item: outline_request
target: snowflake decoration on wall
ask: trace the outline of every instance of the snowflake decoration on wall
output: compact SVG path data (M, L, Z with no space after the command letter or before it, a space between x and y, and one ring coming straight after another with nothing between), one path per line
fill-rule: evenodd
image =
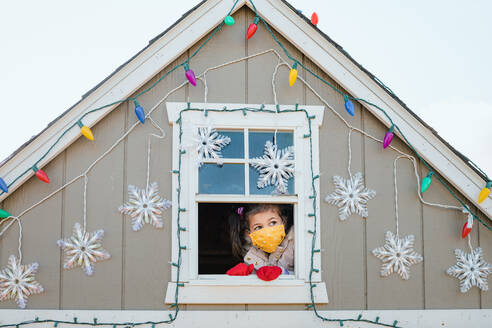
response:
M65 255L64 266L65 269L70 269L80 265L87 275L91 276L93 273L93 263L108 259L112 256L103 248L101 243L104 235L104 230L100 229L92 233L82 231L82 227L79 223L75 223L72 236L64 240L58 240L56 244L63 249Z
M24 309L26 305L28 296L34 294L38 294L44 291L43 287L35 280L35 275L39 266L40 265L36 262L29 265L22 265L18 259L14 255L10 255L7 266L0 273L0 301L11 299L15 300L20 308Z
M202 127L198 128L198 135L195 139L196 144L196 148L198 155L198 160L197 164L199 168L202 165L204 161L214 159L212 160L217 160L217 165L222 165L222 157L221 152L222 148L228 145L231 141L230 137L224 136L219 134L215 129L210 126L206 127Z
M358 172L348 179L343 178L339 176L334 176L333 179L335 186L335 192L326 196L325 201L331 204L333 204L339 207L339 216L340 220L344 220L349 217L352 213L356 213L362 217L367 218L368 214L367 201L375 197L377 191L365 187L363 183L363 177L361 172Z
M257 184L257 187L261 189L269 185L276 186L276 192L283 194L287 192L288 180L294 176L295 169L294 166L294 148L291 146L278 151L277 146L270 141L267 141L265 145L264 154L262 157L253 158L250 162L252 166L258 170L260 174Z
M476 286L484 291L488 290L487 276L492 272L492 265L483 260L483 250L479 247L471 251L471 253L466 253L460 249L455 249L455 252L457 263L446 271L448 274L459 279L460 281L460 289L462 293L466 293L472 286Z
M402 279L407 280L409 279L409 266L413 264L417 264L423 261L422 256L413 250L414 239L415 239L413 235L409 235L405 237L401 238L390 231L386 231L386 241L384 246L375 249L371 252L383 262L381 269L381 276L387 276L394 272L398 273Z
M140 230L145 223L151 224L156 228L163 228L163 222L161 216L163 211L171 206L171 201L161 198L158 193L158 186L157 182L153 182L147 189L140 189L132 185L128 186L129 201L118 208L121 213L129 215L132 219L132 229L136 231Z

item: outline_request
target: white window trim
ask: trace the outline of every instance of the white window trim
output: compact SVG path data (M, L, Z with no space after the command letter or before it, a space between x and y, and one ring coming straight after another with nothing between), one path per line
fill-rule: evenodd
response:
M184 287L180 287L178 304L213 304L234 303L238 304L311 303L309 280L312 236L308 231L314 229L313 222L307 214L312 213L312 183L309 155L310 138L305 137L309 132L308 120L304 112L282 113L246 112L246 116L242 111L224 113L208 111L207 115L202 111L187 111L181 116L182 136L181 147L179 143L180 126L176 123L182 110L188 108L188 103L168 102L166 105L169 122L173 127L173 171L179 170L179 151L186 150L181 156L181 182L180 205L177 200L178 179L177 174L173 174L172 255L172 262L176 262L178 257L177 220L179 207L186 210L181 212L180 223L187 230L180 233L181 245L187 246L182 252L179 283L184 283ZM294 180L296 195L285 196L257 195L221 195L220 202L287 202L294 203L295 253L296 276L281 276L275 281L265 282L252 275L245 277L232 277L225 275L198 275L198 202L217 201L217 195L198 195L198 170L196 166L196 154L193 137L197 127L210 125L218 129L232 129L237 128L293 130L296 172ZM305 109L311 118L311 130L313 175L319 174L319 128L323 121L324 106L299 106L299 109ZM266 110L278 110L276 105L189 103L189 108L216 109L259 108L263 105ZM321 280L321 271L312 273L312 281L317 283L314 291L316 303L328 303L325 284ZM177 277L177 268L172 265L172 280L168 285L165 303L174 303ZM316 248L320 248L319 179L315 179L317 221ZM314 267L319 269L321 265L319 252L314 254ZM295 109L295 105L279 105L280 110ZM271 289L265 294L265 288Z

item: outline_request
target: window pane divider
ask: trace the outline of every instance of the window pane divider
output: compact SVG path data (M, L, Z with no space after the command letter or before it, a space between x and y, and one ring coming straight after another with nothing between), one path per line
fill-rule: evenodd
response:
M238 203L252 203L256 202L271 203L298 203L298 195L281 195L277 196L267 195L245 195L239 194L235 195L229 194L195 194L195 202L220 203L225 203L229 202Z

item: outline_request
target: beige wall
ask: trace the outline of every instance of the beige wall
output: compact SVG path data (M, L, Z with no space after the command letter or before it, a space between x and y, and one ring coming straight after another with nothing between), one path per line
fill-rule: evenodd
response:
M118 213L117 209L126 199L128 184L144 186L146 170L146 137L153 129L149 123L136 129L90 172L88 188L88 230L105 229L104 246L112 255L111 260L96 264L94 277L88 277L80 270L62 271L61 254L55 240L70 235L74 222L82 221L82 180L75 183L23 217L24 238L23 243L24 263L37 261L41 264L38 279L47 291L29 298L28 308L65 309L162 309L166 286L170 278L171 230L171 211L164 213L164 229L158 230L147 227L138 232L132 232L129 220ZM392 168L395 152L382 150L381 145L354 133L352 137L352 172L362 171L366 178L366 185L377 191L377 197L369 203L369 218L364 220L354 216L343 222L337 218L337 208L321 202L322 271L330 302L324 309L373 309L492 308L492 295L474 288L464 295L459 292L457 279L447 276L444 271L455 262L453 250L457 248L467 249L459 234L465 217L460 213L421 205L415 192L416 184L409 161L401 160L398 171L400 218L400 231L404 234L415 234L416 250L425 257L423 264L411 266L411 279L403 282L396 274L384 279L379 276L380 261L371 254L371 250L383 244L385 231L394 229L394 217ZM44 168L53 182L48 185L32 178L4 201L2 207L13 213L18 213L80 173L115 141L136 118L133 112L133 105L122 104L93 128L95 143L82 137ZM271 54L235 64L208 74L209 102L252 103L273 103L271 88L271 75L277 62ZM197 73L211 66L271 48L281 51L261 24L254 38L247 42L244 37L247 26L255 18L251 12L243 8L235 14L236 25L223 28L190 63ZM347 128L328 110L320 133L321 145L321 198L333 191L332 175L346 175L347 155ZM161 195L169 199L171 194L171 133L164 104L152 115L165 129L167 136L164 141L154 141L151 165L151 179L159 183ZM355 118L347 115L343 105L343 98L300 69L300 74L351 123L381 138L387 129L357 103ZM278 97L281 104L320 104L319 100L298 81L292 89L286 84L288 71L282 69L277 76ZM145 95L139 98L140 103L147 109L171 89L184 80L183 70L178 69ZM14 226L0 242L0 264L5 265L9 254L16 253L18 228ZM477 224L472 232L472 243L483 247L490 263L492 259L492 234ZM201 83L195 88L182 88L170 97L169 101L203 101L203 88ZM194 305L186 309L303 309L303 306L266 306L252 305L222 306ZM428 201L457 204L442 187L436 181L424 195ZM306 65L330 81L329 77L280 36L289 51ZM169 66L180 63L201 44L203 40ZM14 302L2 302L0 308L16 308ZM407 152L411 152L398 139L392 143ZM166 72L166 68L144 87L155 81ZM427 173L421 164L420 173L423 177Z

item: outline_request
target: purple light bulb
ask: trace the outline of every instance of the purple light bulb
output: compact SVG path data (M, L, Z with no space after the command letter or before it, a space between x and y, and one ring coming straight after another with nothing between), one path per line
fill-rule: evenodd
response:
M196 80L195 73L189 68L188 64L185 63L184 66L185 71L185 75L191 85L196 86Z
M392 125L388 132L385 135L383 142L383 148L386 149L390 144L393 139L394 135L393 130L394 130L394 126Z

